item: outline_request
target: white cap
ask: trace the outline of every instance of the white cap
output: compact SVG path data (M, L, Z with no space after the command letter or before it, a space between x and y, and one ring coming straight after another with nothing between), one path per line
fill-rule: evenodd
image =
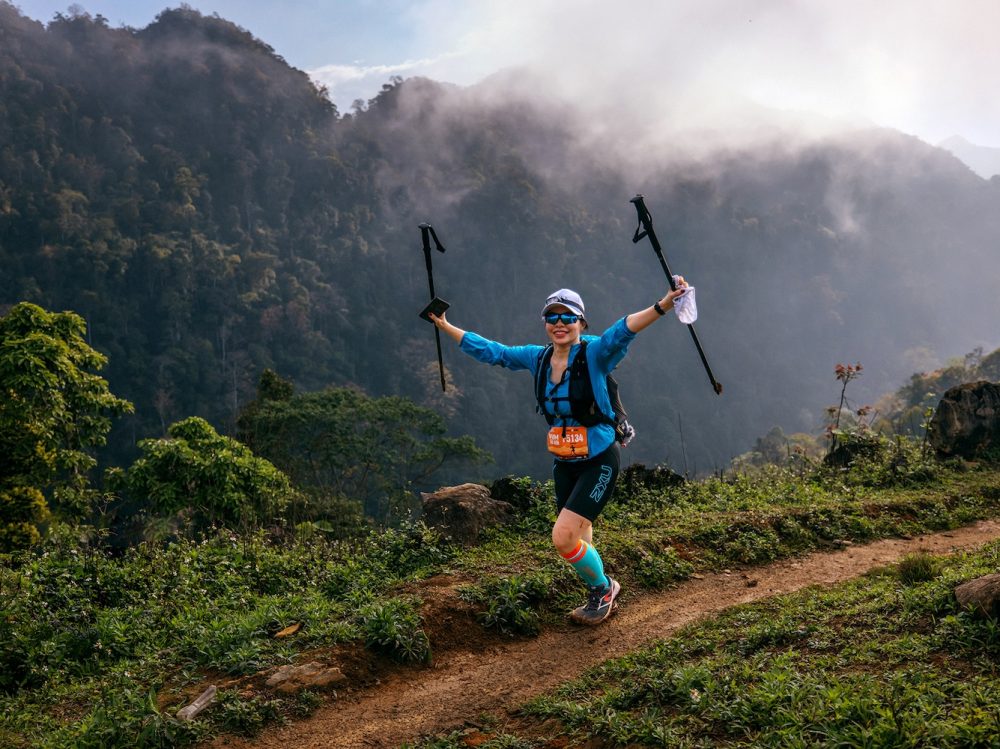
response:
M561 289L554 292L548 296L542 311L543 318L553 306L563 306L581 317L585 317L585 307L582 299L578 293L569 289Z

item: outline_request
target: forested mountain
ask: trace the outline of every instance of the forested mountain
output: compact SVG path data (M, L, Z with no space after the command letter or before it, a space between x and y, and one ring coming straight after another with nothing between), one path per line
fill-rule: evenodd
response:
M440 394L431 329L415 316L428 296L417 223L432 221L448 251L434 256L437 293L451 302L454 323L508 343L542 342L538 313L547 292L565 285L582 292L594 332L662 295L665 281L646 241L634 246L632 194L644 192L672 268L698 286L699 335L725 393L713 394L685 329L671 318L639 336L620 371L624 399L639 433L628 459L700 471L724 465L775 423L791 431L816 429L836 390L832 367L840 360L862 360L870 396L891 389L914 371L978 346L997 347L1000 180L984 181L947 152L891 130L869 130L804 141L780 133L728 149L623 154L610 127L597 139L575 108L552 97L530 97L503 78L465 90L424 80L393 81L365 109L343 116L302 72L290 68L269 46L224 20L185 9L165 11L145 29L115 29L88 15L58 17L45 28L0 2L0 306L23 300L84 315L92 345L110 357L106 374L114 392L137 405L113 439L114 459L124 459L138 438L161 434L175 420L199 414L229 432L266 367L306 390L351 383L374 395L403 394L447 413L453 432L471 434L496 457L496 471L544 475L548 468L528 377L482 367L449 345L444 352L454 388Z

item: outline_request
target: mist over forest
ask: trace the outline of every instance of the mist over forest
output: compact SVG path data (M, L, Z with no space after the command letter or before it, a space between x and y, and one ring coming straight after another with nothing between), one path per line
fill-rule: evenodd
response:
M342 114L303 72L291 68L266 44L223 19L184 9L165 11L145 29L117 29L85 14L56 17L46 28L0 2L0 312L22 299L86 317L91 345L107 355L110 389L136 404L136 414L118 421L106 460L127 460L139 438L162 435L175 420L198 414L229 433L267 367L306 391L351 384L372 395L401 394L445 413L452 434L470 434L496 458L488 473L546 476L549 469L529 376L480 366L446 341L444 357L452 387L441 394L431 327L416 317L428 297L418 223L432 222L448 251L434 255L436 292L451 303L450 321L505 343L545 342L539 313L546 294L564 285L582 293L593 333L662 296L666 284L648 241L631 243L637 217L628 199L643 192L672 269L698 287L698 333L725 394L714 395L685 327L671 317L638 336L617 375L638 435L624 459L694 472L722 467L776 424L788 432L821 430L825 407L836 400L835 363L861 361L865 368L852 396L865 402L974 347L997 348L1000 313L1000 176L985 180L947 151L890 129L854 129L807 136L775 124L734 138L706 132L675 140L656 136L657 122L601 120L515 70L466 89L424 80L392 81L368 104Z

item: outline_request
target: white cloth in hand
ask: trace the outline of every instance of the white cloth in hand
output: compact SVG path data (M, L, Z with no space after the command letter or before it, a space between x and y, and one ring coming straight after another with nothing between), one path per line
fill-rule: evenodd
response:
M675 311L678 319L685 324L693 324L697 319L697 308L695 298L695 287L691 286L687 286L681 295L674 298L673 302ZM680 277L674 274L673 278L676 285L679 283Z

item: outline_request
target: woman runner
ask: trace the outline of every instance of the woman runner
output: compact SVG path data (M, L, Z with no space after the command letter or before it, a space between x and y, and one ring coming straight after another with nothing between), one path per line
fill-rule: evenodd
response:
M592 523L611 499L619 470L620 454L606 379L624 357L634 336L672 309L676 298L684 293L688 284L679 276L678 287L649 307L618 320L599 337L582 333L587 327L584 304L579 294L569 289L560 289L547 297L542 312L546 333L553 347L546 372L539 373L546 347L538 345L507 346L451 324L444 315L431 317L436 326L460 344L460 349L481 362L514 370L529 370L534 377L544 376L544 409L550 424L548 447L554 458L553 472L558 516L552 530L552 543L588 587L588 601L569 615L576 622L595 626L612 614L621 584L605 574L602 559L593 544ZM592 389L581 398L582 389L571 391L571 371L582 372L572 364L582 347ZM599 412L596 417L585 416L586 408L595 404ZM571 393L575 394L577 402L571 401Z

